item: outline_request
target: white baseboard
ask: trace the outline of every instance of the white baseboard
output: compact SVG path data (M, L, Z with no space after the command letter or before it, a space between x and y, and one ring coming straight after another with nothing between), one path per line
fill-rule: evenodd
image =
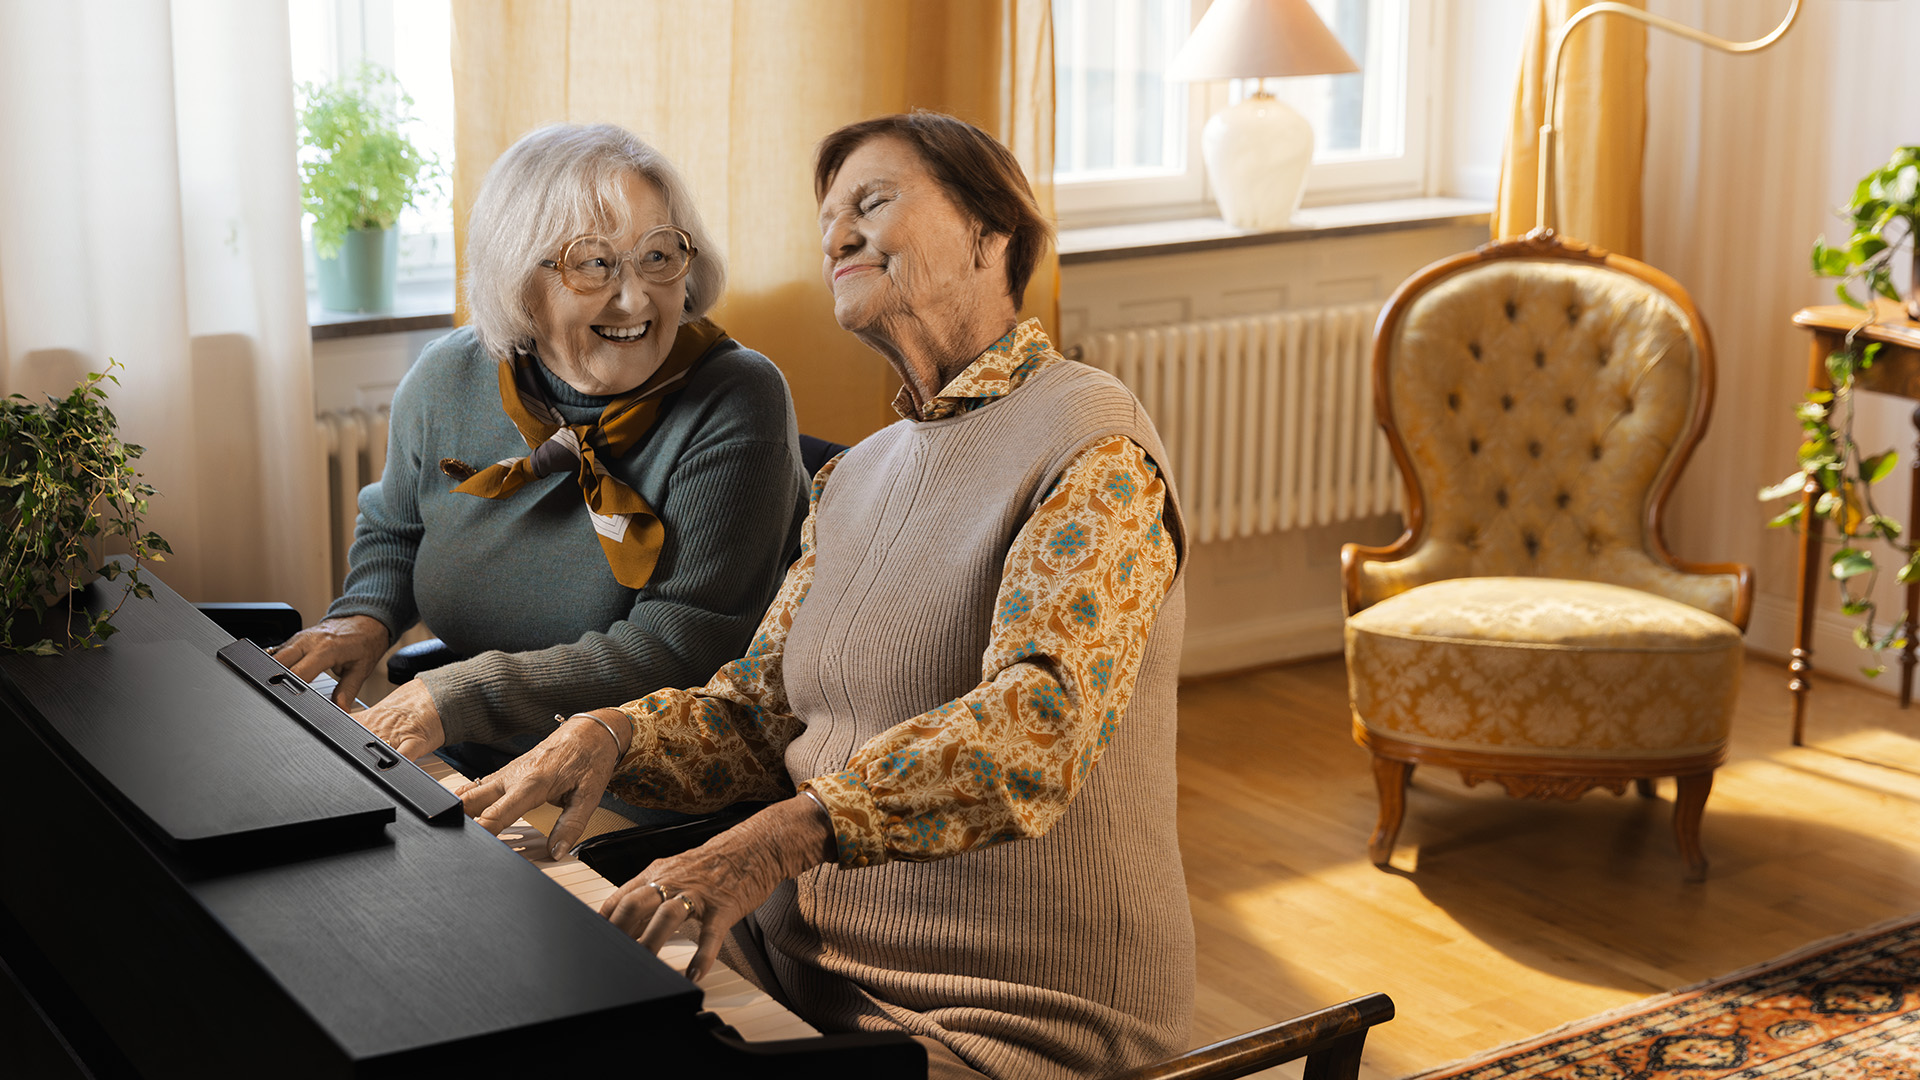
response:
M1326 607L1278 614L1221 625L1199 626L1189 623L1185 637L1180 674L1189 677L1239 670L1289 660L1340 653L1343 648L1343 615L1337 604Z
M1895 696L1899 687L1899 668L1896 653L1883 654L1889 669L1876 678L1866 678L1861 669L1872 660L1870 654L1858 648L1851 636L1856 619L1841 614L1836 604L1815 612L1813 632L1813 676L1816 689L1819 681L1838 679ZM1795 603L1778 597L1758 595L1746 635L1748 648L1752 651L1780 658L1783 664L1781 678L1783 686L1788 676L1783 663L1790 657L1795 635Z

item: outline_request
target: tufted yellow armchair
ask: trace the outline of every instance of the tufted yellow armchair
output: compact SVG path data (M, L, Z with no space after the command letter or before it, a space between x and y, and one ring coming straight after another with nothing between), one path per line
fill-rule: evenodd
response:
M1703 434L1713 394L1713 353L1706 327L1681 286L1646 264L1539 233L1438 262L1400 286L1381 315L1374 340L1373 377L1377 412L1407 486L1407 533L1386 549L1346 544L1342 556L1346 648L1355 739L1371 752L1381 808L1369 856L1386 866L1404 815L1406 783L1419 763L1458 769L1468 785L1494 779L1512 796L1573 799L1597 785L1621 794L1630 779L1649 797L1656 777L1676 776L1674 831L1690 879L1705 876L1698 829L1715 768L1724 761L1752 592L1749 567L1687 564L1668 553L1661 535L1661 511L1688 456Z

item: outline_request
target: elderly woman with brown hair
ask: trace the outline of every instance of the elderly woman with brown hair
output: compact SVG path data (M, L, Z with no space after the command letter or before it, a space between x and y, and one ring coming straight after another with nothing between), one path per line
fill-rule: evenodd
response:
M665 691L590 714L600 724L569 724L510 767L462 792L467 809L495 831L538 802L591 802L606 788L635 803L702 812L748 798L780 800L699 848L655 863L619 890L602 909L623 929L656 949L683 921L700 922L696 975L719 954L822 1031L906 1030L926 1043L935 1076L1099 1076L1183 1051L1191 1013L1193 944L1175 828L1175 685L1184 616L1181 524L1156 433L1134 398L1111 376L1063 358L1017 306L1051 233L1013 156L991 137L952 117L916 112L854 124L827 137L816 159L824 271L839 323L887 359L905 383L894 405L904 418L854 447L815 477L801 551L748 651L699 689Z
M339 674L338 701L346 707L390 642L420 619L465 660L425 672L359 716L368 727L410 759L438 750L472 776L486 775L554 730L555 716L702 680L746 646L797 546L806 490L790 396L779 370L705 317L725 289L725 266L678 171L659 151L618 126L559 124L524 135L490 167L470 215L465 286L472 324L428 345L395 392L384 475L364 490L345 589L323 620L278 648L276 657L306 679L330 668ZM595 831L681 817L610 801Z

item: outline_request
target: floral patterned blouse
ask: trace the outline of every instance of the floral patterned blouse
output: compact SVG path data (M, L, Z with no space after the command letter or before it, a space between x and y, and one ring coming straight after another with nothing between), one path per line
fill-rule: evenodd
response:
M993 843L1042 835L1058 820L1121 725L1154 619L1175 575L1177 554L1163 523L1166 486L1140 446L1121 435L1092 444L1076 456L1015 538L1007 555L978 686L921 716L907 717L857 750L843 771L804 782L832 817L841 864L853 868L897 859L932 860ZM634 738L609 787L615 795L637 804L704 813L739 800L788 798L794 789L783 763L784 748L804 729L785 696L782 657L788 630L813 581L815 516L837 459L815 476L799 560L791 567L746 656L722 668L706 686L693 690L662 690L620 708L633 722ZM1031 319L990 347L917 412L905 387L894 405L907 419L934 420L989 405L1050 364L1066 362Z

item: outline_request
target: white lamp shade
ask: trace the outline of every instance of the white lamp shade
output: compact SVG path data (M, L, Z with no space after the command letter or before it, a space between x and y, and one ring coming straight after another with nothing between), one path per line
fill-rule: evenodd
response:
M1349 73L1360 69L1306 0L1215 0L1172 63L1168 76L1175 81L1239 78L1256 78Z

